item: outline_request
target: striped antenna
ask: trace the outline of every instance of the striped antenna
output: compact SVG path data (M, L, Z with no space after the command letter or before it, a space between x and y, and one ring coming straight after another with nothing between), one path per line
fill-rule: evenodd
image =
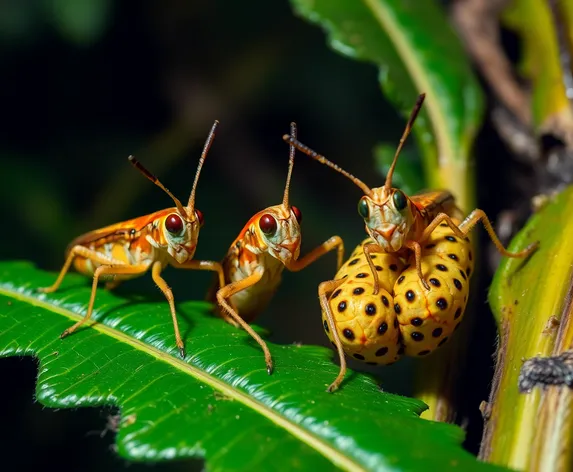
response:
M290 184L294 163L294 159L296 151L296 147L291 144L290 146L289 161L289 165L286 182L283 199L283 205L288 212L290 210L289 199L289 194ZM297 127L295 122L291 122L290 127L290 137L296 140L297 136Z
M391 166L387 174L385 183L384 187L389 190L392 186L392 180L397 161L404 144L412 129L414 123L417 117L422 106L423 102L425 98L425 93L421 93L418 97L416 102L413 108L398 146L395 153Z
M187 206L187 210L190 217L194 218L194 210L196 191L197 186L200 174L202 168L207 155L214 139L216 130L219 124L219 120L215 120L205 143L198 166L189 199Z
M359 179L316 152L296 139L288 135L284 135L283 140L300 151L319 162L329 167L345 176L360 188L366 195L371 196L373 191L363 182Z
M178 210L181 215L186 215L185 209L179 199L178 199L161 183L159 179L146 168L131 154L128 158L129 162L139 171L147 178L164 191L174 202Z

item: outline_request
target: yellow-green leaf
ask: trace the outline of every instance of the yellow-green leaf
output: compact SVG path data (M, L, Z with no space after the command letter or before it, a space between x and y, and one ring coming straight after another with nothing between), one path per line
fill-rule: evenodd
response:
M500 330L499 349L495 376L488 413L481 456L489 461L517 469L547 471L570 470L573 465L571 445L573 395L568 386L545 389L535 388L529 393L519 393L518 380L523 360L538 356L553 356L571 348L573 337L571 294L573 283L573 246L570 241L573 230L573 187L569 187L534 215L512 242L509 249L513 251L520 250L535 240L540 240L540 248L526 261L515 259L504 259L496 274L488 297Z
M505 25L516 32L520 36L522 44L522 58L520 66L521 73L531 81L533 125L537 131L555 131L555 128L573 130L573 111L565 89L562 66L560 62L556 28L551 13L548 2L544 0L513 0L503 14L502 20ZM569 35L570 52L573 56L573 2L567 1L558 2L565 24L566 31Z

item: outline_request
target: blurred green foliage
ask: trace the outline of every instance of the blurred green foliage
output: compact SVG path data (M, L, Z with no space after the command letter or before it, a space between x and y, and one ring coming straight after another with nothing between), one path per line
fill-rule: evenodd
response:
M109 0L83 0L79 1L61 0L30 0L26 2L15 0L4 0L0 6L0 35L3 39L27 43L41 40L42 35L39 31L46 27L50 28L64 40L78 46L91 46L102 38L111 22L112 8L113 2Z

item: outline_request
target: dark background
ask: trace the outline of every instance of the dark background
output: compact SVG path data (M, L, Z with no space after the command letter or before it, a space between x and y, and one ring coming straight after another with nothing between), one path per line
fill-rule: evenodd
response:
M167 196L131 168L126 158L133 153L173 192L186 202L204 140L214 119L222 121L199 183L196 203L205 216L196 258L220 259L247 219L262 208L280 203L287 169L288 147L280 138L296 120L300 139L373 185L383 180L372 158L372 148L379 142L398 143L404 122L379 92L376 67L342 58L327 47L322 31L294 17L287 1L225 2L221 0L92 2L40 1L21 2L16 0L0 2L0 101L3 118L0 133L2 230L1 259L26 259L49 271L60 270L66 245L75 235L172 205ZM0 417L4 423L0 436L3 461L12 462L24 470L41 465L66 470L121 470L127 464L107 450L113 442L113 433L100 436L113 409L51 410L33 402L36 362L28 358L0 360ZM303 254L335 233L347 242L347 255L363 236L363 226L355 208L361 192L340 176L299 154L294 171L290 201L303 211ZM333 253L298 274L285 273L284 282L270 307L256 322L272 331L271 341L284 343L300 342L329 345L321 326L316 291L318 283L334 274L335 258ZM494 213L503 206L504 189L498 190L492 203L486 190L504 181L504 169L498 164L493 173L487 163L502 161L499 141L486 123L478 141L480 206ZM483 375L473 375L472 415L487 394L493 348L492 324L486 313L473 340L484 352L472 351L472 363L482 366ZM164 276L174 288L176 300L202 298L211 280L207 274L169 269ZM407 361L378 371L387 390L406 393L400 384ZM479 419L471 426L468 447L475 452L481 424ZM150 276L130 283L144 291L155 290ZM473 297L482 312L487 297L483 289ZM187 468L188 464L161 464L156 470ZM144 470L149 465L129 465L129 470Z

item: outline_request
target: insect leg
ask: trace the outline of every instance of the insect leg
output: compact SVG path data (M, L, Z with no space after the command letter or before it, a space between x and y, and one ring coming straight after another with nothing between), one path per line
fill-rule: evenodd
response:
M97 263L108 265L110 264L110 260L104 256L97 252L80 245L76 245L71 249L63 266L56 280L52 286L48 287L38 288L37 290L43 293L53 293L59 288L74 259L79 256Z
M379 277L377 272L373 261L371 255L372 252L381 252L381 249L376 243L363 244L363 251L366 259L369 265L369 267L373 276L373 295L377 295L379 291Z
M415 241L406 241L405 246L414 251L416 268L418 276L421 282L426 290L430 290L430 286L426 281L423 276L422 269L422 262L421 247L419 243Z
M263 350L267 367L267 371L269 375L273 373L273 364L270 352L264 340L253 330L249 324L244 321L241 317L229 304L226 299L239 292L255 284L260 281L264 273L264 269L259 268L251 275L241 280L229 284L219 289L216 296L219 304L242 328L250 334L252 338L256 340Z
M162 268L161 262L157 261L152 264L152 278L156 284L163 293L167 300L169 305L173 323L176 342L181 357L184 359L186 354L184 344L181 338L177 320L173 294L171 289L165 281L160 275Z
M107 265L102 265L96 268L94 272L91 294L86 315L82 319L66 330L60 335L60 338L64 338L75 331L79 327L89 320L92 315L99 278L103 275L116 275L125 274L140 275L147 271L149 265L109 265L109 261Z
M191 260L181 264L179 264L174 267L189 269L200 270L206 270L216 272L218 277L220 287L225 286L225 275L222 266L219 262L202 260Z
M516 252L511 252L507 251L497 236L492 225L484 211L480 209L474 209L459 226L460 230L467 234L481 219L481 221L497 249L503 256L511 258L519 258L526 257L533 253L539 247L539 241L534 242L527 246L524 250Z
M455 235L461 238L465 238L471 229L481 220L492 241L498 250L503 256L513 258L521 258L526 257L533 253L539 245L539 241L530 244L524 250L517 252L508 252L498 238L492 225L484 211L480 209L475 209L457 226L450 216L444 213L439 213L436 217L427 227L424 231L419 241L422 242L428 238L432 232L440 223L445 222L451 228Z
M210 289L210 293L215 292L226 285L224 270L222 266L219 262L199 260L190 260L185 263L177 265L175 267L188 269L201 270L209 270L217 273L218 285L214 284ZM236 322L224 311L220 314L228 323L238 328L240 325Z
M323 282L319 285L318 293L321 307L326 317L327 322L339 355L340 365L339 373L333 383L328 387L327 391L331 393L338 389L344 379L346 370L346 362L343 348L328 301L328 296L342 284L346 279L338 279L340 280L335 280Z
M306 267L327 253L337 248L337 272L340 268L344 259L344 247L343 240L338 236L333 236L323 243L301 258L295 261L291 261L287 267L287 269L293 272L299 271Z

